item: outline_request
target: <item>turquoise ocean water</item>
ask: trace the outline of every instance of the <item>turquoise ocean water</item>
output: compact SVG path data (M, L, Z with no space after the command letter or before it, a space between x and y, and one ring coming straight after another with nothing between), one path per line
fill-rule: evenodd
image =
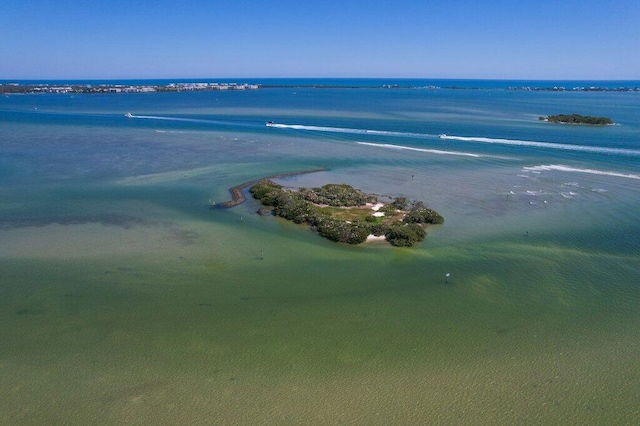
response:
M507 91L505 86L638 86L640 82L521 82L475 81L262 80L279 88L188 93L11 95L0 99L0 424L395 424L418 423L467 424L637 424L640 420L640 100L639 92ZM328 171L280 179L287 186L314 186L345 182L368 192L421 200L445 216L445 225L429 228L427 239L415 249L400 249L377 243L354 247L327 242L303 227L255 214L258 207L252 200L232 209L208 209L209 201L226 201L231 186L265 176L321 168ZM604 127L567 126L540 122L538 116L563 113L610 116L617 125ZM369 87L393 84L420 87L435 85L461 89ZM362 88L309 88L309 83Z

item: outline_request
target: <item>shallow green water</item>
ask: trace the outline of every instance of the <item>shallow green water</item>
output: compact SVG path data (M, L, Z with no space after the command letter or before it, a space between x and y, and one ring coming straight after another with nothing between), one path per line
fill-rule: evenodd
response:
M382 246L350 248L328 244L306 230L268 218L243 216L234 223L180 222L170 225L145 225L122 229L96 224L83 238L105 242L99 253L80 251L59 252L40 258L3 260L2 314L4 318L2 360L4 418L12 422L171 422L212 420L230 422L342 421L385 422L437 418L449 422L564 420L577 423L592 418L629 422L635 418L631 396L638 390L638 293L634 283L619 287L639 263L623 253L605 255L539 243L520 235L509 240L451 246L426 243L417 250L401 250ZM132 248L109 247L107 233L131 234ZM52 225L38 229L38 244L47 244L48 228L62 227L66 234L87 225ZM447 284L444 279L445 272L453 272Z

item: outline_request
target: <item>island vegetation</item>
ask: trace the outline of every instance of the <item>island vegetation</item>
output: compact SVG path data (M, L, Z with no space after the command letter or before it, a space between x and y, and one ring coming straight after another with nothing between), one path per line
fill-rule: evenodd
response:
M273 214L299 224L308 224L320 235L333 241L351 244L359 244L365 242L369 236L385 237L386 241L395 246L409 247L424 240L426 234L425 227L429 224L441 224L445 221L439 214L419 201L410 202L404 197L399 197L386 204L379 203L375 195L367 194L346 184L329 184L319 188L310 188L288 189L268 179L264 179L251 186L250 193L265 206L258 210L260 214Z
M545 117L539 117L539 120L548 121L548 122L566 124L576 124L599 125L612 125L613 123L612 118L607 117L584 116L577 114L560 114L556 115L552 115Z

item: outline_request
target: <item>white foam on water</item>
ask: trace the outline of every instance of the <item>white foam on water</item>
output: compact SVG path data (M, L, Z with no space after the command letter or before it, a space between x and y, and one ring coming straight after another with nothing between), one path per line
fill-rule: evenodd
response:
M336 133L359 134L370 135L391 136L421 138L437 138L438 135L404 132L387 131L364 129L344 128L320 126L315 126L292 124L270 123L269 127L284 129L303 130L309 131L326 132Z
M523 168L524 171L556 171L567 172L584 173L588 174L608 176L617 177L640 180L640 175L636 174L631 174L612 171L606 171L593 169L583 168L577 168L564 165L538 165L540 166L526 167Z
M132 115L128 118L139 119L156 120L173 121L186 122L209 123L216 123L213 121L198 119L194 119L180 118L172 117L156 116L136 115Z
M399 137L422 138L438 138L442 139L443 135L437 135L418 133L387 131L365 129L343 128L319 126L314 126L294 124L269 123L269 127L298 130L338 133L366 135L395 136ZM390 149L406 150L429 153L433 154L446 155L462 156L478 158L484 157L499 158L504 158L506 157L489 156L466 152L448 151L435 149L419 148L398 145L361 142L357 144Z
M157 120L164 121L182 122L191 123L209 124L218 125L229 125L247 127L255 127L255 124L250 124L237 122L218 120L197 119L191 118L184 118L174 117L160 116L138 115L131 115L127 118L132 119Z
M364 129L344 128L295 124L270 123L269 127L284 129L303 130L308 131L372 135L418 138L436 138L447 140L518 146L523 146L563 150L632 156L640 156L640 150L596 146L578 145L524 140L493 138L475 136L471 137L440 134L440 135L421 133L387 131Z
M463 156L476 158L487 157L482 155L471 153L439 150L422 148L417 148L399 145L387 144L383 144L363 142L357 142L357 144L368 146L372 146L382 148L400 150L404 150L422 152L441 155L446 155Z
M575 145L569 144L543 142L523 140L516 140L495 138L477 137L470 137L443 135L442 139L463 141L466 142L478 142L482 143L534 147L586 152L602 153L609 154L616 154L630 156L640 156L640 150L636 150L617 148L612 148L596 146Z

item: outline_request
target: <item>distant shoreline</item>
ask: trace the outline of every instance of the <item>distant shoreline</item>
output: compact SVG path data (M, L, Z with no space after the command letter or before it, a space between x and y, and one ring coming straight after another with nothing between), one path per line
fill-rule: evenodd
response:
M60 82L25 83L13 82L0 84L0 94L40 94L44 93L65 94L107 94L175 92L230 91L263 90L274 89L381 89L387 90L400 89L431 90L493 90L516 91L571 92L640 92L640 85L621 85L616 87L606 86L576 86L568 88L563 86L516 86L510 85L490 87L463 85L456 81L451 81L446 84L421 84L378 83L374 84L353 84L349 82L340 83L329 80L325 83L314 82L286 83L278 83L266 81L262 83L204 82L181 82L161 84L150 80L148 84L116 83L103 83L99 82L83 83ZM364 79L363 82L371 83Z
M66 94L70 93L85 94L93 94L97 93L104 94L137 93L176 92L217 91L235 91L256 90L260 88L259 84L237 83L220 83L214 82L192 83L144 84L103 84L99 83L91 84L66 84L62 82L56 84L46 83L38 83L24 84L14 83L0 84L0 93L5 94L39 94L43 93Z

